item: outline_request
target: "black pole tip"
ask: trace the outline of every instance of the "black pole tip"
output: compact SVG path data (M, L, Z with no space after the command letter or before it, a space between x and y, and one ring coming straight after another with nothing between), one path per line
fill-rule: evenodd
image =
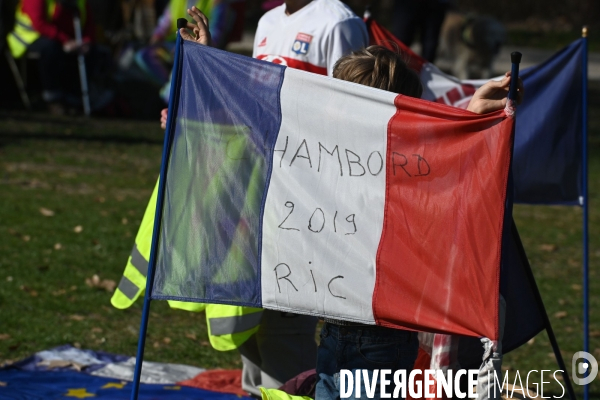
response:
M178 18L177 21L177 27L178 31L179 29L187 27L187 23L188 23L187 19L183 18Z
M511 55L511 63L515 63L518 64L521 62L522 54L523 53L517 52L512 52Z

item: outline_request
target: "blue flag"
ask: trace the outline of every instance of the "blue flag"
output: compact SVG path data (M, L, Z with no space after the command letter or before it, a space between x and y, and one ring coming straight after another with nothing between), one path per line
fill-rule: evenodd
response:
M516 122L513 168L515 190L514 203L571 205L580 204L582 173L582 85L582 63L583 39L578 39L544 63L521 71L521 76L525 89L524 101L519 107ZM462 80L444 73L434 65L414 53L388 31L372 20L367 21L372 44L382 45L394 51L401 49L419 75L424 88L421 98L465 109L477 89L488 80Z
M582 174L582 63L583 40L579 39L556 54L543 64L523 70L521 74L525 89L525 97L517 112L513 164L513 170L515 181L515 196L514 201L518 203L580 205Z

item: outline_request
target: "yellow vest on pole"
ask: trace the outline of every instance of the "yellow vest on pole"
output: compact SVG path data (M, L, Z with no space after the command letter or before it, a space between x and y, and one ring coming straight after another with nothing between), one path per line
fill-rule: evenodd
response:
M175 301L169 300L169 304L172 308L176 308L194 312L206 311L206 317L209 334L209 340L213 348L222 351L233 350L240 346L258 330L262 313L262 308L247 307ZM131 255L129 257L121 280L111 299L112 306L123 310L131 306L145 290L156 207L158 188L158 181L157 181L140 226Z

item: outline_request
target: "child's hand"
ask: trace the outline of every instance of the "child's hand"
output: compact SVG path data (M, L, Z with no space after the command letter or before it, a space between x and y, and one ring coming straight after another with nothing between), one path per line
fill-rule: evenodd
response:
M485 84L476 91L467 108L468 110L478 114L483 114L503 109L506 105L508 92L511 78L509 71L501 81L490 81ZM521 103L523 98L524 90L523 83L519 77L517 99L517 104Z
M160 123L161 129L166 129L167 118L168 114L168 108L165 108L161 110L161 114Z
M212 41L209 29L209 22L206 16L197 8L194 6L186 12L192 17L197 24L188 23L187 28L180 28L180 34L183 39L195 42L200 44L207 45L211 45ZM188 30L192 30L193 35L188 32Z

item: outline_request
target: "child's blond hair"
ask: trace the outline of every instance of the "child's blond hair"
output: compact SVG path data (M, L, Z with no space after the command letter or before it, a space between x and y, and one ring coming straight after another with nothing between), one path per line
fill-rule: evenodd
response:
M399 53L390 50L382 46L374 45L361 50L356 51L346 56L339 59L336 63L333 70L333 77L336 78L369 86L413 97L420 98L423 90L421 82L416 72L410 68Z

